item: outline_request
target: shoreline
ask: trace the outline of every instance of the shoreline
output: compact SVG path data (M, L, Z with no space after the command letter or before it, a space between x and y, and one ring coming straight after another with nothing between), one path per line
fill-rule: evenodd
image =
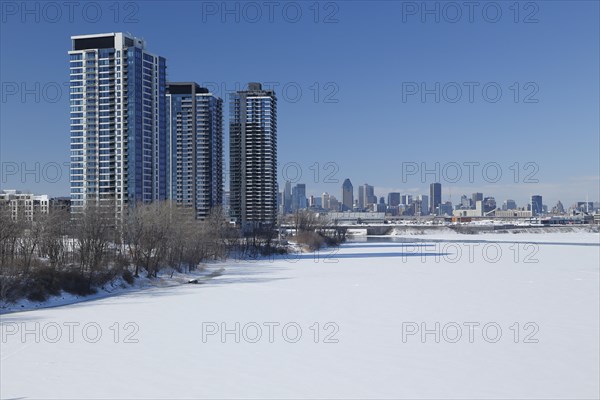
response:
M282 260L288 258L292 254L300 254L315 253L294 242L289 241L287 246L290 251L285 254L260 255L255 258L240 258L236 255L232 255L225 260L204 263L204 269L185 273L174 272L172 278L170 272L161 273L158 278L138 277L130 286L121 277L97 289L97 293L85 296L80 296L64 292L59 295L51 297L44 302L35 302L24 298L12 303L0 302L0 316L18 313L65 306L143 291L190 284L190 280L195 279L202 280L197 284L204 284L222 275L226 275L227 266L238 264ZM493 230L475 233L465 233L452 230L445 226L427 226L428 233L411 231L399 233L380 235L348 235L347 240L339 245L383 240L392 243L456 242L503 243L521 242L542 245L565 245L600 246L600 227L576 227L580 229L567 229L572 227L562 227L561 231L551 230L555 227L543 227L535 228L535 232L518 230L508 231ZM565 235L579 235L583 233L591 235L581 242L581 237L574 238L578 242L542 241L527 240L533 235L540 239L546 236ZM329 246L325 245L318 250L321 251L339 246ZM420 226L412 225L404 228L423 228ZM489 237L474 239L478 235L484 235Z

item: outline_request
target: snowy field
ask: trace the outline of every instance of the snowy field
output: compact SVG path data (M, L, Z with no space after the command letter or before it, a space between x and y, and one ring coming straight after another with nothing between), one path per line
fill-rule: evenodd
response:
M348 243L338 249L270 261L225 263L225 274L200 285L184 285L148 289L73 305L1 315L2 332L0 375L0 398L324 398L599 398L599 295L600 235L580 234L426 236L428 242L406 243L384 237Z

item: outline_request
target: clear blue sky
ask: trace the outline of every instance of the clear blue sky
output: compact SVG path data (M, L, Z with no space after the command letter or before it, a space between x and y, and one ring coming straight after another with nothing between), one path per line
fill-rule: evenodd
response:
M391 190L412 194L425 193L435 175L402 177L404 162L433 169L436 162L447 168L439 179L443 186L443 198L457 202L461 194L476 191L495 196L499 203L510 197L523 206L530 194L543 194L545 203L552 207L560 198L566 206L577 200L599 201L600 152L599 99L599 3L595 1L553 1L521 2L515 10L514 1L479 2L471 16L468 8L461 6L461 16L443 2L427 2L428 8L440 7L440 20L422 11L420 2L279 2L270 13L268 4L228 2L233 13L223 13L221 2L136 1L120 3L110 2L80 3L71 11L59 1L48 7L44 2L27 2L28 14L20 2L1 2L0 59L2 90L0 125L0 157L3 167L0 186L56 195L68 195L68 169L56 180L56 165L69 162L68 94L64 85L60 94L55 87L68 81L68 55L71 35L124 31L146 39L149 50L167 58L169 81L196 81L214 88L233 90L249 81L278 82L279 111L278 120L280 166L294 162L302 168L301 183L306 183L308 195L327 191L341 199L341 184L348 176L356 187L367 181L381 197ZM430 93L423 102L419 93L411 95L409 90L434 87L440 83L440 102ZM495 183L493 167L483 180L482 165L497 162L503 177ZM33 94L21 95L23 85L35 92L39 83L39 103ZM469 162L478 163L472 184L468 178ZM460 165L464 177L453 183L456 170L452 161ZM473 102L469 101L468 82L475 82ZM519 183L514 182L514 162L519 163ZM315 184L314 163L319 162L321 172ZM502 90L502 98L492 103L497 86ZM539 183L523 183L529 172ZM13 173L15 167L34 171L27 174ZM324 168L329 161L337 164L337 171ZM462 95L456 102L456 85L462 87ZM338 184L324 180L329 171ZM487 98L481 90L488 83ZM536 167L524 167L531 161Z

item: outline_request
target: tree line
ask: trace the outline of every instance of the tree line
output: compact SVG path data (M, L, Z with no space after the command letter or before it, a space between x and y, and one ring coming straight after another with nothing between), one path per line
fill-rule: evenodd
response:
M208 260L223 260L230 256L246 259L253 259L269 254L286 252L287 248L279 239L281 235L276 223L244 232L229 223L221 207L214 207L206 219L196 220L193 209L178 207L170 202L146 204L138 204L130 209L122 220L116 220L114 204L95 205L89 202L83 213L72 213L65 209L55 209L46 214L37 214L32 220L19 216L12 218L9 208L0 206L0 300L13 301L24 298L40 302L63 291L79 295L92 294L99 287L120 277L130 284L141 275L155 279L161 271L174 272L191 272ZM289 217L287 223L293 222L295 240L313 250L325 245L336 245L346 236L338 230L325 229L325 222L313 213L302 210Z

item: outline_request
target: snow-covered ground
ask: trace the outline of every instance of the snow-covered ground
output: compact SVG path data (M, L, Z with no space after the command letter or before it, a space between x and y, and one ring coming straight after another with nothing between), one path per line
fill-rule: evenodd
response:
M126 283L124 279L119 277L97 289L95 294L83 296L68 293L63 291L58 296L50 296L46 301L42 302L31 301L25 298L19 300L15 302L10 302L0 301L0 314L22 311L27 311L67 305L87 301L91 301L113 296L159 287L166 287L177 286L186 283L191 280L196 279L201 283L205 283L212 278L213 275L220 275L224 266L219 263L204 264L202 270L198 269L187 273L182 273L166 271L160 272L158 278L148 278L144 272L130 284Z
M596 234L536 234L535 241L527 235L452 235L445 238L462 242L407 243L388 241L350 242L339 248L272 261L225 263L225 273L202 285L159 287L66 306L1 315L2 334L0 372L0 398L9 398L387 398L596 398L600 397L599 294L600 237Z

